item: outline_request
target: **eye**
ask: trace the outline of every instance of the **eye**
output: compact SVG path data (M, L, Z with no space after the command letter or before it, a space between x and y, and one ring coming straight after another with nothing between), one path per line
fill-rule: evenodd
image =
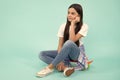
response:
M69 10L68 13L69 14L70 14Z
M73 12L70 14L75 15L75 13Z

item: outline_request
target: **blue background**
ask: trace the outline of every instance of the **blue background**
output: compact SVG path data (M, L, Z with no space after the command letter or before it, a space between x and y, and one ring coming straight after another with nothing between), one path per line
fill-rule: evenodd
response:
M119 80L120 78L119 73L120 75L120 70L119 68L120 64L119 59L120 61L120 43L119 45L120 37L120 31L119 33L120 27L120 15L119 17L120 11L120 5L119 7L120 0L0 0L0 80L40 80L38 79L45 80L78 80L78 79L83 80ZM64 77L62 73L56 71L52 74L43 78L38 78L35 76L37 72L46 66L46 64L39 60L38 55L40 51L45 50L50 50L57 49L58 41L57 32L59 28L62 23L66 22L67 8L74 3L79 3L83 6L84 14L84 22L88 24L89 27L88 36L83 39L85 44L86 52L90 59L94 59L94 62L91 64L89 69L85 71L77 71L72 75L68 78Z

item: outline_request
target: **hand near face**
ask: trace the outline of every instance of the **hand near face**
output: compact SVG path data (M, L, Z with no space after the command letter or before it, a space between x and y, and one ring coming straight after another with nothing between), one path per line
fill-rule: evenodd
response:
M76 24L76 23L80 22L80 17L76 16L78 17L73 18L75 19L71 21L72 24Z

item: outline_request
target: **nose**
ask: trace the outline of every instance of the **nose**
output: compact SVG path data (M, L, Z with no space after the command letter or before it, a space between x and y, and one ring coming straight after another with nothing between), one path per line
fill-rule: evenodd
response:
M72 16L70 15L72 14L68 14L68 17Z
M71 14L68 14L68 17L71 17Z

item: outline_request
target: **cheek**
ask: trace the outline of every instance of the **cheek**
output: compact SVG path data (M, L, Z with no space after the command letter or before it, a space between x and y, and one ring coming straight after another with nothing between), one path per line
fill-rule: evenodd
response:
M77 17L72 18L75 19Z
M75 15L74 17L73 15L73 19L76 19L74 18L79 17Z
M71 16L72 19L75 19L77 17L75 16Z

